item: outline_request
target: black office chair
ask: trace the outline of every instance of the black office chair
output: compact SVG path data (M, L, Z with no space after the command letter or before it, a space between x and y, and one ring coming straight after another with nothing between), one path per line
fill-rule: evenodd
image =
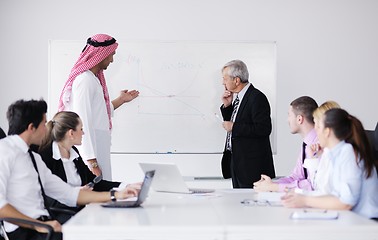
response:
M0 139L4 138L5 136L6 138L6 135L2 128L0 126Z
M0 239L3 240L7 240L9 239L4 229L4 222L9 222L15 224L24 224L32 226L40 227L46 229L47 232L45 240L50 240L53 233L53 228L49 225L43 223L35 222L23 219L13 218L0 218Z
M370 144L371 145L371 149L372 153L374 159L378 162L378 122L374 130L365 130L367 136ZM378 222L378 218L374 218L372 219ZM378 172L378 166L376 166L377 170L377 174Z
M372 154L375 159L378 160L378 122L374 130L365 130L367 136L370 144L371 146Z

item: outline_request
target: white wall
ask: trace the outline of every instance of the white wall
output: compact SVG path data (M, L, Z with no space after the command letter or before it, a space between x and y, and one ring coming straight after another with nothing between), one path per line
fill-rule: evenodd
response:
M140 40L209 40L240 41L261 40L276 41L278 54L277 97L277 153L275 163L278 175L286 175L292 170L299 149L300 137L289 134L286 120L288 104L295 98L302 95L310 95L320 103L330 99L337 101L347 110L362 120L365 128L373 129L378 119L378 112L376 106L378 102L377 88L378 64L378 0L260 0L187 0L183 1L173 0L115 0L109 1L89 0L67 0L63 1L43 0L0 0L0 69L1 75L0 106L0 125L7 130L7 123L5 113L8 105L18 99L43 98L47 100L48 39L72 40L83 39L83 45L87 38L96 33L108 33L119 39Z

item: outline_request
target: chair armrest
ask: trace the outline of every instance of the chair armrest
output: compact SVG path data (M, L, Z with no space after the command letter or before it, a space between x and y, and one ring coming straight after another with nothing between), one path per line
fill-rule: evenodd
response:
M3 221L9 222L10 223L15 224L19 223L28 225L33 226L35 226L43 228L47 230L47 233L46 240L50 240L51 236L54 231L52 226L43 223L37 222L36 222L24 219L14 218L0 218L0 224L3 224Z
M60 213L62 213L73 216L74 214L75 216L76 212L72 210L60 208L52 207L50 207L49 210L53 212Z

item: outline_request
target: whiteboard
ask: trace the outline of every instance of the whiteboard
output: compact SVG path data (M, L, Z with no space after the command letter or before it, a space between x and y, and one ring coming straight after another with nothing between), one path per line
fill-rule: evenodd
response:
M223 151L226 134L219 119L215 118L215 113L220 114L221 97L224 90L222 83L221 69L226 62L236 59L244 61L248 67L252 84L266 94L271 106L273 130L271 136L272 150L276 154L276 42L221 42L155 41L134 41L118 40L119 45L113 62L104 73L107 83L111 99L117 97L121 89L136 89L140 91L140 96L133 101L125 104L116 110L113 118L112 153L219 153ZM49 89L48 93L49 117L51 118L57 110L58 101L61 91L73 65L76 61L85 44L83 41L49 40Z

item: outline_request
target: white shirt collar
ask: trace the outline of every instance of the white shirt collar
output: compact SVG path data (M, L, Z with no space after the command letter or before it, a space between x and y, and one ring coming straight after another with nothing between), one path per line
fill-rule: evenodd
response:
M56 160L61 160L62 158L59 148L58 143L55 141L53 141L52 146L53 158ZM79 155L72 147L70 150L70 158L67 160L72 161L79 157Z
M246 92L251 84L251 83L248 82L239 93L235 93L234 96L234 98L235 100L237 95L238 97L240 102L241 102Z
M29 147L25 141L18 135L13 135L11 136L10 136L13 141L17 147L21 149L22 152L27 153L29 149Z
M331 148L325 148L324 150L328 149L327 153L331 155L332 157L333 158L338 155L339 155L341 150L342 150L342 146L346 144L347 143L343 140L341 141L337 144Z

